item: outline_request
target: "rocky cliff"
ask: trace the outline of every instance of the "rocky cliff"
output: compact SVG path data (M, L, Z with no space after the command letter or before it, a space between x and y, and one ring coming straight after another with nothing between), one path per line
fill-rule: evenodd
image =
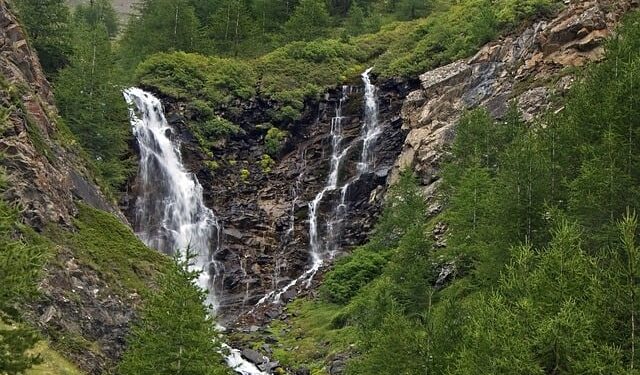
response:
M22 221L50 240L43 240L50 252L40 289L40 297L26 308L30 323L38 328L51 340L54 347L71 359L85 372L96 374L105 372L122 351L129 321L134 313L133 307L139 299L134 293L131 299L124 299L121 293L114 293L115 285L104 280L105 270L101 270L85 256L82 260L79 251L88 251L85 245L65 241L78 233L76 218L79 212L78 202L115 214L120 220L119 225L124 228L125 218L111 201L105 197L97 185L77 143L58 117L50 85L46 80L35 52L30 48L27 36L14 15L10 2L0 0L0 164L7 181L6 188L2 193L4 199L20 208ZM111 233L117 237L123 233Z
M93 180L80 154L80 149L66 128L60 126L50 86L44 75L37 57L29 45L26 35L13 14L8 2L0 0L0 113L2 122L0 142L0 163L6 170L9 186L4 195L10 201L21 204L25 220L32 226L41 230L47 221L69 225L76 211L73 199L81 199L98 208L119 214L119 210L105 198Z
M515 104L527 122L551 108L561 112L560 100L575 80L575 69L597 61L603 57L605 40L611 35L624 13L639 5L637 0L573 0L553 19L535 21L520 32L487 44L474 57L460 60L420 75L421 87L408 95L402 107L403 128L410 130L393 172L395 178L401 169L410 168L419 176L427 197L434 198L437 190L440 160L455 135L455 126L464 111L485 106L493 117L499 119L506 114L510 105Z
M260 161L267 152L264 140L266 132L263 127L274 104L255 101L242 104L243 112L224 115L243 128L243 133L221 143L214 151L217 168L213 170L203 161L207 158L188 131L188 124L194 117L185 103L177 103L165 97L169 122L176 128L183 143L183 158L201 182L208 205L213 208L224 227L215 259L223 264L223 276L217 287L221 305L221 318L225 324L236 319L238 313L247 311L266 294L281 289L306 271L311 263L309 248L309 204L326 183L331 163L331 123L344 91L340 88L329 91L322 100L307 102L301 119L287 129L289 134L277 161L267 167ZM382 83L378 89L380 110L379 118L384 130L373 151L374 158L372 171L353 181L346 194L347 216L340 221L339 235L331 239L325 224L332 219L341 193L337 189L328 193L320 205L318 218L321 240L344 252L365 241L380 209L389 174L406 136L399 116L402 100L415 85L403 81ZM362 148L361 135L364 112L363 86L357 84L344 88L347 94L342 106L343 145L350 145L339 173L340 185L355 177ZM124 210L131 219L135 213L133 202L137 187L135 180L131 187L132 196L125 200ZM276 316L281 306L266 304L263 311L249 318L261 320L265 314ZM296 295L296 288L292 288L283 296L286 301Z

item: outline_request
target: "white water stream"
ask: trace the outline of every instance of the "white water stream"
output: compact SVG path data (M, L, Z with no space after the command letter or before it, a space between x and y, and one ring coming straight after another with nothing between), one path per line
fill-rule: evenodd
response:
M368 68L361 76L365 87L364 98L365 115L360 137L355 141L362 141L362 149L357 168L356 175L339 187L339 173L345 158L353 145L344 146L342 107L348 96L350 90L349 86L343 86L340 98L336 106L335 115L331 120L331 153L329 174L325 185L322 189L309 204L309 247L312 264L304 273L279 290L272 291L259 300L255 307L268 301L279 302L282 295L300 282L304 282L308 288L314 276L327 260L331 259L335 256L342 227L342 223L346 216L348 209L346 199L349 187L364 174L370 172L372 167L372 151L377 139L382 133L382 127L378 119L378 110L377 87L371 83L370 74L372 68ZM340 200L335 203L332 216L326 223L326 232L325 241L322 241L319 225L319 208L326 194L340 188ZM293 231L293 222L291 228Z
M130 107L131 124L140 148L139 184L134 227L139 238L148 246L170 254L180 250L182 256L187 248L196 256L193 267L201 272L198 285L209 292L207 303L217 309L216 284L221 268L213 257L221 244L222 227L215 215L204 203L201 186L195 175L187 171L182 164L179 142L172 140L173 129L167 124L161 101L149 93L137 88L130 88L123 93ZM348 96L349 88L344 86L331 123L331 148L330 171L325 185L309 204L309 248L312 264L304 273L279 290L275 289L263 297L256 306L271 300L278 303L282 295L302 281L308 287L316 274L326 261L335 257L337 239L347 211L346 197L350 185L371 170L372 148L382 131L378 118L377 88L370 81L370 68L363 73L365 114L361 135L357 140L363 142L360 160L357 166L357 174L339 187L339 172L352 145L343 146L342 107ZM267 375L253 364L243 358L240 351L223 344L227 364L241 375ZM319 230L319 208L326 194L340 188L340 200L335 204L333 216L326 224L326 240L322 240ZM290 227L285 237L293 236L295 207L298 202L300 176L295 188Z

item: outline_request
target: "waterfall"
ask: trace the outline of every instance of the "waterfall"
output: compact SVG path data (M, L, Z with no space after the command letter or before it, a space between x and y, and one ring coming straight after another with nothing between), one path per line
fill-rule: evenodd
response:
M372 84L369 75L372 69L371 67L361 74L365 89L364 94L364 119L361 131L362 149L359 163L358 161L356 175L347 181L340 189L340 199L334 207L331 219L328 224L329 232L329 237L328 244L332 247L331 252L332 258L338 250L339 238L342 231L342 224L346 217L348 211L348 207L346 199L349 188L352 183L360 179L362 175L371 171L372 155L372 149L377 139L382 132L382 127L378 120L378 109L377 90L376 86Z
M216 277L221 273L221 265L214 260L214 255L220 245L222 226L212 211L204 204L202 188L196 176L186 170L182 163L179 142L172 140L173 129L167 123L160 100L152 95L138 88L128 88L123 94L130 107L131 124L140 149L139 184L134 226L137 236L148 246L169 254L179 251L183 257L187 248L195 255L195 263L191 267L201 272L197 285L208 292L207 304L211 304L215 310L218 306L215 296ZM226 357L227 364L237 372L243 375L266 375L252 364L242 358L239 351L222 344L229 353Z
M138 174L139 192L135 205L134 228L138 237L148 246L168 254L172 254L177 251L183 256L188 248L195 257L194 268L201 272L198 283L201 288L209 291L207 302L218 308L215 296L215 280L220 268L213 256L220 241L221 225L212 211L204 205L202 187L194 174L187 172L182 164L179 143L171 140L173 130L166 121L160 100L138 88L130 88L123 93L130 106L130 116L134 135L138 141L140 152L140 162Z
M376 86L372 84L369 75L372 69L371 67L361 74L361 76L365 86L364 101L364 110L365 108L364 124L362 130L363 145L360 162L358 164L358 174L357 179L363 173L370 172L371 164L371 151L378 137L382 132L382 128L378 120L378 109L377 90Z
M335 115L331 120L331 145L330 168L326 183L309 204L309 245L312 262L311 267L298 277L278 291L274 290L268 293L257 302L256 307L268 301L279 302L282 295L301 281L305 281L308 288L315 275L327 259L332 259L338 250L339 240L342 233L342 225L348 212L347 195L350 185L361 178L363 174L372 172L372 151L378 138L382 133L382 127L378 119L378 111L377 88L372 83L370 77L371 67L360 75L364 84L364 118L360 136L355 142L362 141L362 149L355 175L339 187L339 173L345 159L353 144L344 147L342 123L344 119L342 115L342 107L347 99L350 90L350 86L343 86L340 98L336 106ZM326 233L324 242L319 231L319 211L320 205L328 192L334 191L340 189L340 199L335 202L331 217L326 223ZM292 220L289 230L285 233L285 238L289 238L294 228ZM293 220L293 211L299 195L295 194L291 215Z

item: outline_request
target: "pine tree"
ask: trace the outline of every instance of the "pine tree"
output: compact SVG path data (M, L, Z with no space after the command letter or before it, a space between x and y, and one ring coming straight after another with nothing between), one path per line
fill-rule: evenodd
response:
M134 325L128 340L128 346L118 370L119 375L173 375L177 374L202 375L220 375L228 373L221 363L222 359L218 353L220 348L214 323L205 304L206 294L194 284L199 274L189 270L189 261L177 261L176 266L159 277L157 291L148 293L138 321Z
M361 34L365 31L365 20L364 13L362 9L355 0L353 1L349 9L348 16L345 26L348 34L353 36Z
M21 20L27 30L32 46L36 49L41 63L48 76L53 76L68 63L69 57L72 52L71 40L70 17L69 11L63 0L20 0L15 3Z
M188 0L145 0L140 3L137 16L132 16L121 41L123 62L127 68L133 68L146 57L154 53L172 51L194 52L201 43L199 30L200 24L193 7Z
M129 162L123 158L128 149L129 130L127 108L123 100L118 83L120 79L106 26L102 23L92 24L85 23L83 18L78 18L74 25L74 53L69 66L62 70L55 81L55 91L58 107L63 118L82 145L89 153L92 162L107 185L116 190L123 181L128 177L130 170Z
M330 20L328 11L323 1L315 0L301 0L290 18L285 24L285 28L290 40L312 40L320 38L326 35Z

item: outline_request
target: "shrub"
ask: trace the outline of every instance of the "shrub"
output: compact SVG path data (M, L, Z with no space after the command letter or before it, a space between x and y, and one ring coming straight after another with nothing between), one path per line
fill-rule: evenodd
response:
M259 164L264 174L270 173L275 163L273 159L267 154L263 154Z
M276 156L280 153L289 134L288 132L275 127L271 127L267 132L264 140L267 153L272 156Z
M327 301L332 303L345 304L360 291L359 290L381 274L387 262L387 256L379 253L370 252L367 248L360 248L351 255L338 261L333 270L328 274L320 288L321 296Z
M240 171L240 178L243 183L247 183L250 176L250 172L248 169L244 168Z

